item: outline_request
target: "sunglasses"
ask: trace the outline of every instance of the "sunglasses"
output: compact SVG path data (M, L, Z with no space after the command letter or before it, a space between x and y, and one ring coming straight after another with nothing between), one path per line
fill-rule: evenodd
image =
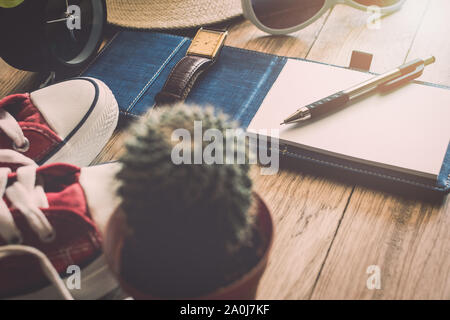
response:
M318 19L329 9L338 4L345 4L358 9L366 11L371 6L377 6L381 15L386 15L394 12L400 9L406 0L241 0L244 13L246 17L261 30L268 33L278 35L292 33L304 28Z

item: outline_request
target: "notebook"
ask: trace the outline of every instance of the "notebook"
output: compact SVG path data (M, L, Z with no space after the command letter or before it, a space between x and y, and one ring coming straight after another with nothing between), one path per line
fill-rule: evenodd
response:
M357 176L397 184L401 187L411 186L420 189L426 189L446 194L450 191L450 131L447 123L450 118L450 88L416 81L386 95L376 94L356 102L330 115L304 124L281 126L282 120L300 107L372 77L372 74L305 60L265 54L226 46L222 50L219 60L197 82L185 102L212 106L228 114L249 131L257 132L261 129L280 129L280 154L299 159L299 166L306 163L318 168L324 168L351 173ZM173 67L185 54L191 40L185 37L153 32L124 31L117 34L82 75L97 78L105 82L116 96L123 119L133 119L142 115L154 105L155 95L159 92Z
M314 151L328 155L394 170L435 180L438 178L449 144L450 128L447 124L450 118L450 90L413 83L386 94L375 94L350 105L334 113L323 117L315 121L289 125L280 125L284 118L296 111L300 106L307 105L372 77L370 74L303 61L291 60L285 65L247 129L256 132L265 128L271 132L278 128L280 141L289 145Z

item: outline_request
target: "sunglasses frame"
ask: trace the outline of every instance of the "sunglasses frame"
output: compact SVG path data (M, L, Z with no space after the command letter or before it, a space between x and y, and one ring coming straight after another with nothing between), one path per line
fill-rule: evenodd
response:
M338 4L344 4L360 10L366 11L370 6L364 5L358 3L353 0L326 0L322 8L312 17L306 21L300 24L293 27L282 29L276 29L270 28L261 23L257 17L254 11L252 4L252 0L241 0L242 7L245 17L251 21L256 27L265 32L270 34L277 35L282 35L292 33L300 30L306 27L311 24L317 20L328 10ZM384 7L380 7L380 13L382 16L390 14L400 10L402 6L406 0L400 0L395 4Z

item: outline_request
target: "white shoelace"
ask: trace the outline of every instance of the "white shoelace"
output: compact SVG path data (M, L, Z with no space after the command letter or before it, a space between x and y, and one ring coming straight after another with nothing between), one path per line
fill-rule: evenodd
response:
M43 188L42 181L38 180L36 185L36 174L37 164L32 160L19 153L12 150L0 150L0 163L8 163L22 165L17 170L17 180L8 187L8 174L12 171L8 168L0 168L0 236L8 242L14 244L21 243L22 237L19 230L16 225L9 209L3 199L4 195L10 200L11 206L19 211L23 214L32 230L37 233L41 241L46 242L52 241L55 236L54 230L40 208L48 208L49 204Z
M16 182L7 187L8 179L8 174L12 171L8 168L0 168L0 236L9 243L17 243L22 241L22 237L6 204L3 199L4 194L10 200L12 207L18 209L26 218L32 230L38 234L40 239L45 242L53 240L55 236L54 230L45 216L39 208L48 208L49 206L41 181L36 185L36 174L37 164L32 160L17 152L10 150L0 150L0 162L23 165L17 169L17 177ZM40 262L41 267L47 277L56 288L61 296L67 300L73 300L72 296L64 284L57 271L45 254L35 248L22 245L7 245L0 248L0 259L8 256L28 254L36 257Z
M29 140L25 137L23 132L17 121L11 114L4 110L0 108L0 130L4 132L13 142L13 146L15 150L22 152L28 151L29 146Z

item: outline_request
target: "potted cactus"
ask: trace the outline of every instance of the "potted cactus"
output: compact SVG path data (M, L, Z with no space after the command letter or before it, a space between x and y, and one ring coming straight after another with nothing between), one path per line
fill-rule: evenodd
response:
M150 116L134 125L132 138L127 142L125 155L121 157L122 168L117 176L121 184L118 193L122 200L121 205L110 219L105 236L105 252L112 269L127 292L137 299L253 299L260 279L265 269L273 237L273 226L269 211L259 196L252 191L252 182L249 176L250 164L175 164L172 158L173 147L180 142L171 140L174 130L182 128L193 134L195 122L201 121L204 130L214 128L224 132L237 127L223 115L215 115L214 111L193 106L178 105L152 112ZM247 150L246 146L232 145L234 155ZM195 144L189 143L193 156ZM224 141L223 154L229 148ZM201 141L202 149L210 142Z

